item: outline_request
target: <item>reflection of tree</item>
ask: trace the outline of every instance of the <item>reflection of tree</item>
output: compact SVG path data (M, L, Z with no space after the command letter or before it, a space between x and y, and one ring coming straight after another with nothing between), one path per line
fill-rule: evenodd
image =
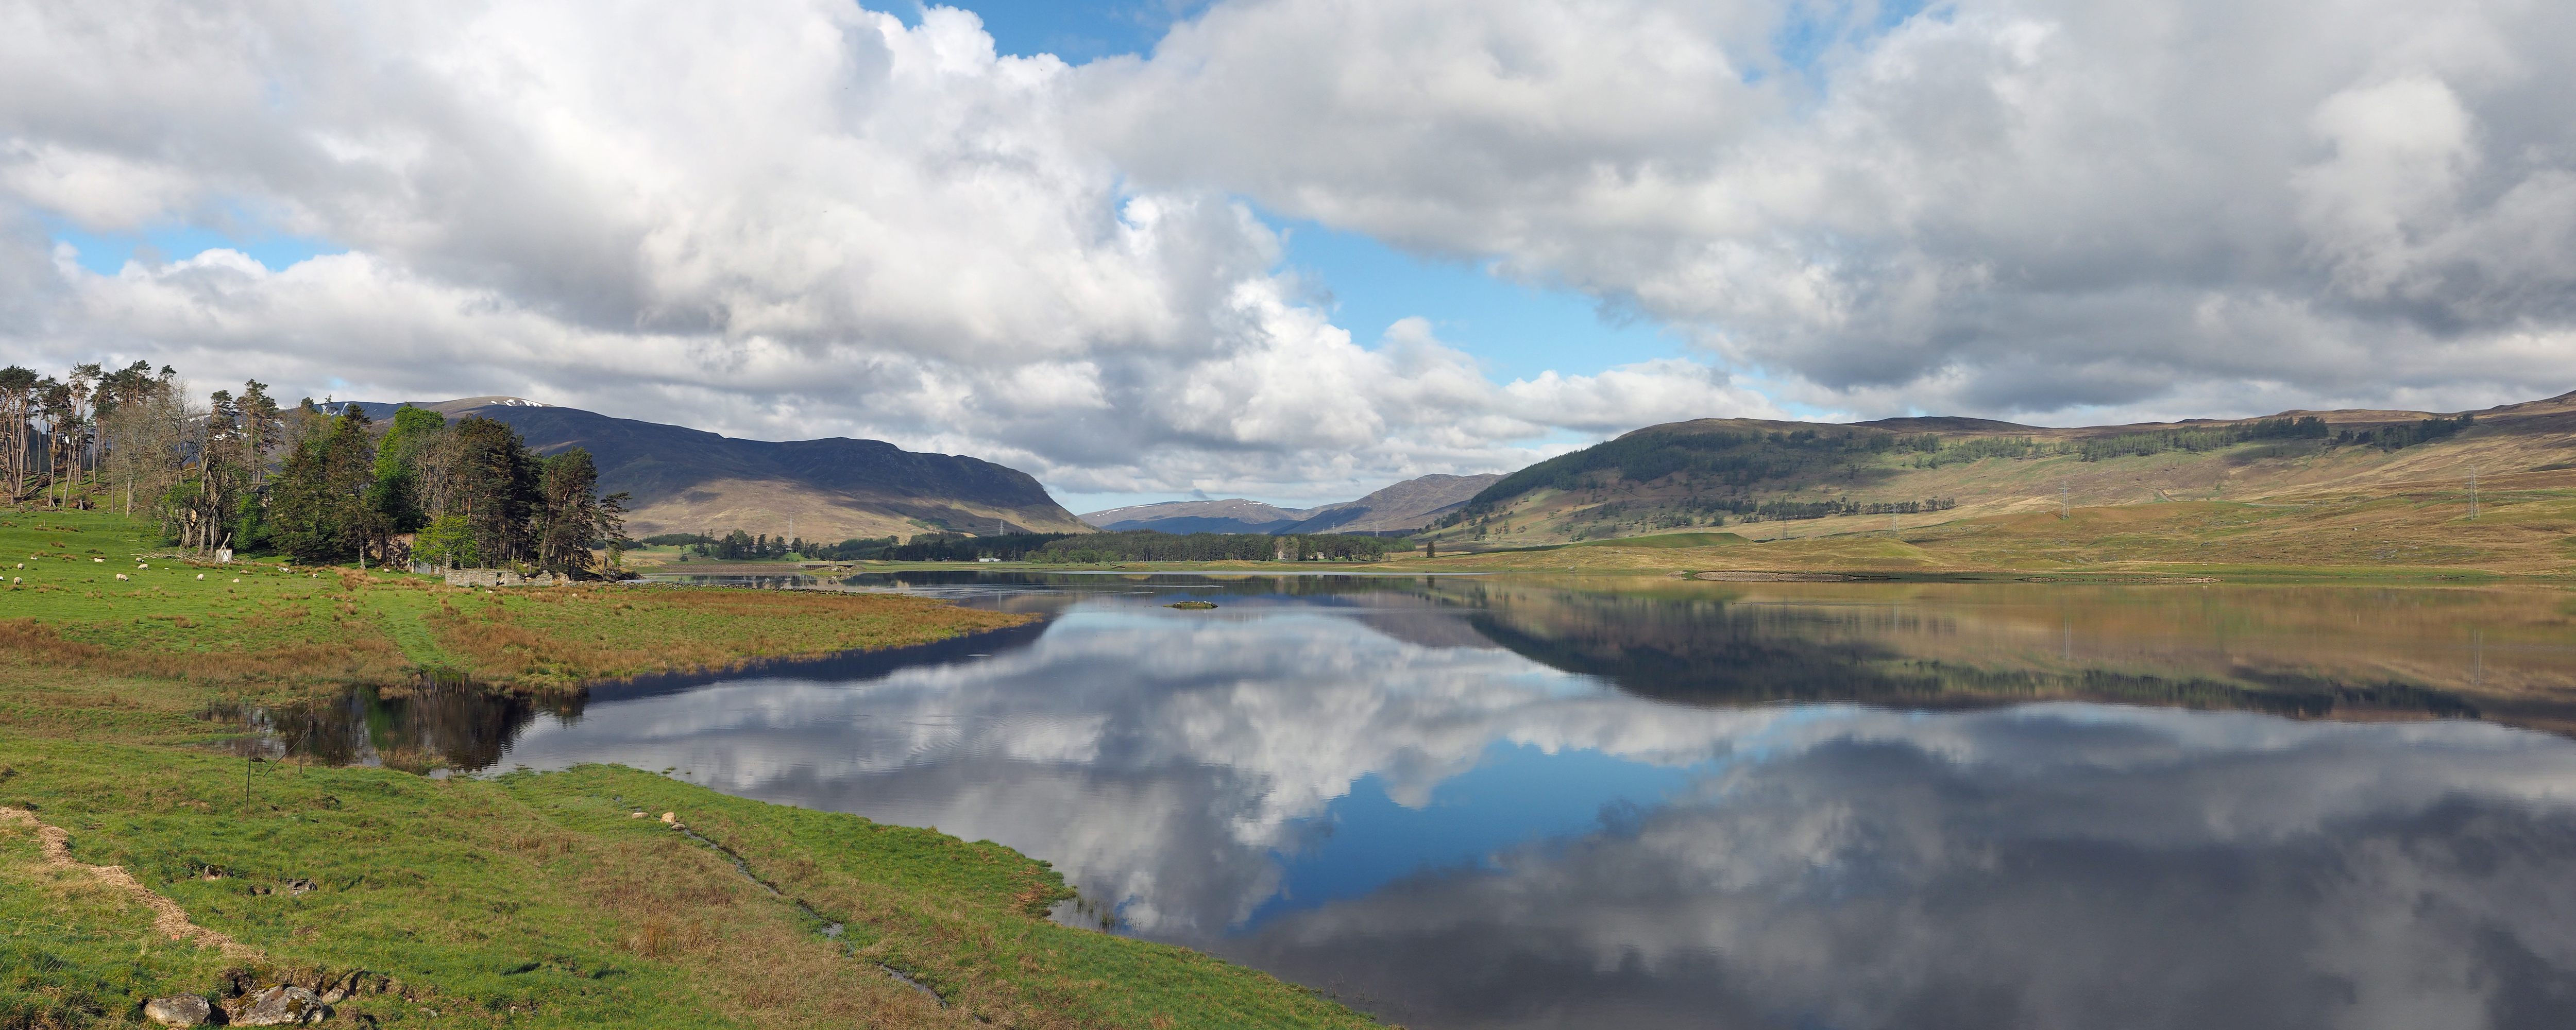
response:
M586 698L579 692L518 693L495 689L461 677L425 675L412 684L396 687L359 686L331 699L252 709L232 708L210 712L216 718L241 721L254 737L281 754L333 765L373 763L419 773L441 766L468 773L496 765L519 734L544 710L568 722L579 718Z
M2456 694L2401 682L2359 683L2295 672L2234 670L2220 676L2187 671L2047 667L2038 661L2005 659L1990 666L1908 655L1904 647L1925 625L1851 608L1732 604L1716 600L1685 602L1553 593L1545 597L1490 595L1468 617L1481 634L1515 652L1560 670L1603 677L1636 694L1679 702L1719 706L1834 701L1935 708L1975 707L2038 700L2085 700L2166 707L2245 710L2308 718L2408 715L2476 718L2479 709ZM1937 634L1956 636L1957 626L1936 626Z

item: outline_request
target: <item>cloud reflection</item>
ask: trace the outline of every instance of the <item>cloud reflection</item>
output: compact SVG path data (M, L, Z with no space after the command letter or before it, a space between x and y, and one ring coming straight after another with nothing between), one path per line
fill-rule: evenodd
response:
M1134 932L1200 946L1345 996L1409 1026L2524 1026L2576 1001L2576 746L2562 738L2473 722L2311 723L2255 715L2062 704L1942 714L1836 704L1703 708L1656 703L1495 647L1428 645L1441 634L1389 634L1390 610L1241 605L1220 618L1179 616L1132 601L1084 602L1017 647L851 683L767 677L592 705L579 724L532 726L511 758L538 767L597 760L676 769L726 792L991 838L1051 861L1090 897L1118 903ZM1339 805L1366 779L1406 808L1468 803L1452 794L1500 745L1689 771L1661 796L1604 795L1597 829L1474 854L1306 909L1272 907L1285 871L1326 846Z

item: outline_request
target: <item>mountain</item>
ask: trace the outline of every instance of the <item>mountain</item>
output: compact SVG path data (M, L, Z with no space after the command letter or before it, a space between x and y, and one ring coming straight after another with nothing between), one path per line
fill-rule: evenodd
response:
M1115 531L1146 529L1178 534L1195 532L1297 534L1394 532L1417 529L1460 506L1502 476L1496 475L1459 476L1432 474L1393 484L1358 500L1304 509L1289 509L1245 499L1164 502L1118 508L1084 514L1082 520L1101 529Z
M1494 474L1463 476L1432 474L1391 485L1357 500L1312 510L1304 521L1282 532L1317 533L1386 532L1419 529L1467 503L1481 491L1504 477Z
M1080 520L1104 530L1115 531L1146 529L1178 534L1198 532L1233 533L1270 533L1284 531L1323 509L1288 509L1240 498L1216 500L1164 502L1124 507L1084 514Z
M2388 410L2290 411L2260 418L2055 428L1967 418L1902 418L1847 424L1709 418L1647 427L1499 478L1442 520L1436 538L1445 549L1551 543L1750 523L1738 532L1756 537L1808 536L1923 525L1979 516L2188 500L2331 502L2426 490L2465 492L2473 474L2494 488L2576 468L2576 392L2542 400L2459 413Z
M399 405L438 411L452 421L477 415L512 425L540 455L586 447L599 465L602 492L629 492L627 531L635 537L674 532L745 532L829 541L950 530L988 536L1000 532L1089 532L1027 473L971 457L909 452L882 441L837 438L784 442L750 440L505 397L479 397L447 401L364 406L372 418L385 419Z

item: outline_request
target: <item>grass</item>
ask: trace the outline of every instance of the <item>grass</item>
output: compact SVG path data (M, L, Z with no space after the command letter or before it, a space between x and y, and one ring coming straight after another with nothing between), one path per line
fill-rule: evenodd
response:
M217 699L270 700L447 667L532 687L606 675L925 641L1023 620L909 597L651 588L460 590L418 577L276 566L201 568L153 556L149 541L108 516L25 514L0 520L0 548L35 555L0 601L0 802L68 832L75 862L120 866L206 927L256 951L249 961L153 933L151 910L81 870L48 864L32 828L0 822L0 1027L139 1026L145 998L218 989L230 968L250 962L262 983L362 980L340 1020L438 1026L1363 1027L1371 1020L1295 986L1194 952L1057 924L1044 914L1072 895L1054 869L993 843L737 798L640 770L601 766L479 779L248 761L228 749L230 726L198 718ZM668 810L690 833L661 824Z
M962 609L931 599L888 595L794 594L738 590L600 585L474 591L413 574L245 563L217 566L167 556L132 525L113 515L65 513L0 519L0 557L12 582L0 590L0 648L32 660L114 675L180 678L213 685L387 682L427 669L455 670L495 684L559 685L592 679L921 643L1026 621L1026 616Z
M2125 578L2217 577L2229 580L2480 581L2508 578L2563 578L2576 570L2576 490L2516 491L2487 498L2480 518L2466 518L2464 504L2447 497L2305 498L2266 502L2186 502L2077 508L2065 519L2050 511L1964 518L1890 532L1884 529L1753 542L1684 542L1702 533L1629 538L1555 547L1449 555L1410 567L1462 571L1750 571L1866 573L1902 579Z

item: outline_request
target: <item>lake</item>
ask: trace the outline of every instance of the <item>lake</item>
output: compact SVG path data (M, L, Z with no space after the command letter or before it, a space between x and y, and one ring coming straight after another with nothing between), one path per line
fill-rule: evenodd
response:
M866 576L796 585L909 591L1046 616L1044 622L927 647L594 687L588 694L499 700L469 689L430 689L277 720L307 750L344 760L499 771L618 761L745 796L994 840L1053 863L1085 897L1058 918L1204 949L1412 1027L2561 1027L2576 1007L2576 596L2560 589L1710 583L1655 579L1297 576L1095 576L957 572Z

